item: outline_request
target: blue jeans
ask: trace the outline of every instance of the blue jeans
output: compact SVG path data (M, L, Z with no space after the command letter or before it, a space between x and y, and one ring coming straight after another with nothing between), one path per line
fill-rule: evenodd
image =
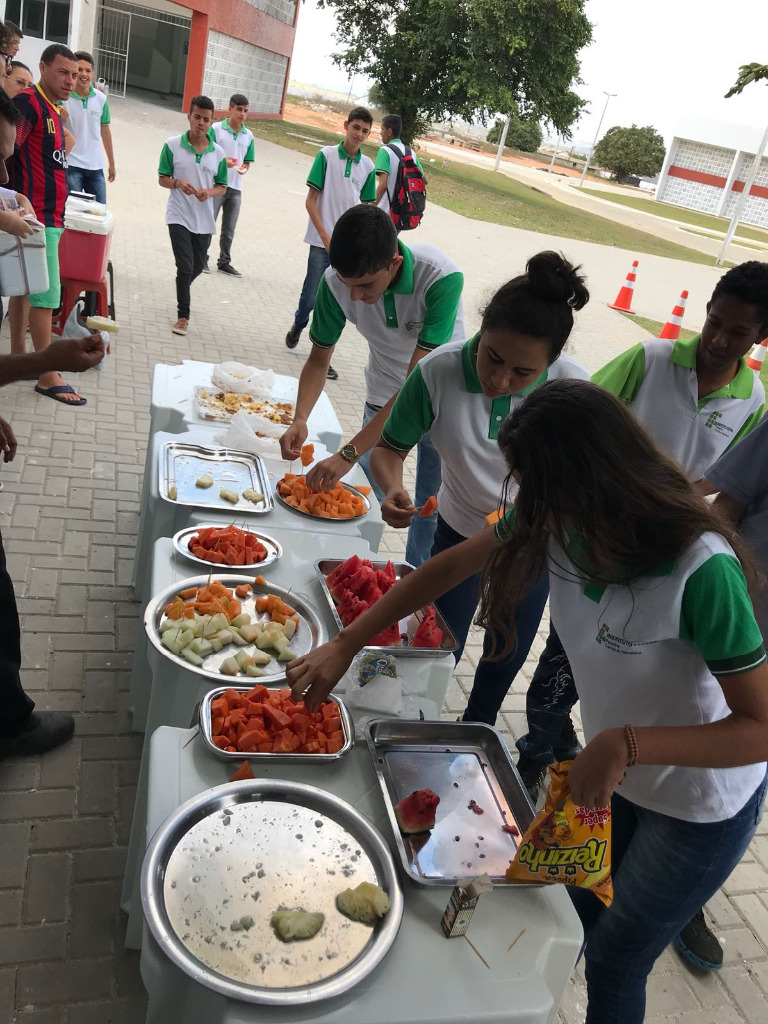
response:
M691 918L722 885L743 856L761 818L766 791L765 779L739 813L724 821L713 823L692 823L644 809L615 793L612 799L612 867L614 898L611 907L604 907L590 891L568 887L568 892L585 928L585 968L588 991L588 1003L585 1024L642 1024L645 1012L646 981L656 959Z
M516 742L520 754L544 767L560 760L557 751L559 738L572 708L578 700L578 696L568 657L554 627L550 623L550 633L526 695L526 712L528 732Z
M306 273L299 301L299 305L294 315L296 326L303 329L308 324L322 276L330 264L330 260L327 250L321 246L310 245Z
M478 721L494 725L503 700L527 657L541 619L548 595L548 577L545 572L534 587L519 603L514 612L517 640L514 650L500 661L487 661L485 657L478 664L472 689L464 717L465 721ZM435 603L459 644L455 657L457 664L463 652L469 630L479 602L481 573L467 579L440 597ZM432 556L457 545L466 539L446 523L439 514L432 552ZM484 655L492 651L492 635L486 632L484 640Z
M242 194L240 190L228 187L226 193L213 199L214 211L214 218L218 219L219 211L223 209L221 226L219 234L219 244L220 250L217 265L221 267L231 265L231 248L240 211Z
M82 191L94 195L97 201L106 204L106 186L104 172L100 169L96 170L80 168L69 165L67 169L67 184L70 192L78 192Z
M422 506L432 494L436 496L441 484L441 459L427 432L418 443L414 501L415 505ZM430 557L437 524L437 512L429 516L423 517L415 516L408 531L406 549L406 560L417 568ZM358 460L369 479L379 501L383 500L384 494L375 481L369 467L370 461L370 453L366 453ZM362 426L366 425L382 408L365 402Z

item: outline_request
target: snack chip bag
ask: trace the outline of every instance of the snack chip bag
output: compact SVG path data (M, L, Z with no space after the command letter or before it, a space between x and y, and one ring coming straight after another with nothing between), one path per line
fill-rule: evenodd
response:
M572 761L551 765L548 769L550 781L544 807L535 817L525 834L506 872L506 881L544 884L557 883L589 889L608 907L613 901L613 890L610 872L611 836L611 807L592 809L572 803L568 781L568 771Z

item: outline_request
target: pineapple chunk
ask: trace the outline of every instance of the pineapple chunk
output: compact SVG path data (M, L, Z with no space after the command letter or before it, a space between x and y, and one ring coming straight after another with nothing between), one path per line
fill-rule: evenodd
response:
M222 488L219 492L219 498L234 505L239 502L239 493L227 488Z
M168 498L173 501L177 501L178 494L177 485L173 484L168 487Z
M247 500L253 503L258 504L264 502L264 497L263 493L255 491L254 489L248 488L242 492L242 497Z
M391 907L391 903L386 893L380 886L367 882L362 882L354 889L349 888L338 894L336 898L337 909L343 914L353 920L366 924L374 924L378 918L384 917Z
M210 474L206 473L197 479L195 486L202 489L207 489L211 487L214 482L213 478Z
M311 939L320 931L324 922L324 915L320 913L311 913L300 910L278 910L271 915L270 922L278 937L284 942L296 940Z

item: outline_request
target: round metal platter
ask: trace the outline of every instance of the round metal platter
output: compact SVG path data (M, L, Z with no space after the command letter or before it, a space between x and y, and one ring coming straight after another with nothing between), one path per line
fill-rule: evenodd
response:
M182 668L221 683L229 681L235 686L251 680L242 673L231 677L220 672L221 663L241 649L250 654L255 648L255 643L239 647L231 644L206 657L201 666L195 666L179 655L175 654L161 642L160 625L167 605L179 592L192 587L199 587L217 580L232 590L239 584L248 584L254 589L248 598L241 599L242 611L251 615L253 621L268 621L268 614L256 612L255 597L271 594L278 596L296 610L300 620L299 626L290 645L297 655L303 655L324 643L328 639L324 622L315 607L302 596L273 584L256 584L252 576L212 573L193 577L177 582L150 601L144 612L144 627L150 641L161 654ZM251 679L253 684L262 683L266 686L285 679L286 664L277 662L277 652L268 651L274 656L266 667L266 675Z
M371 509L371 503L367 496L360 491L354 486L343 481L343 487L352 493L363 501L365 507L365 511L359 515L347 516L342 519L331 519L298 509L288 504L285 500L279 493L276 484L274 492L274 497L276 501L291 512L303 517L329 524L342 523L356 520L365 516Z
M210 528L219 529L223 528L221 523L217 524L206 524L196 527L187 528L178 532L173 538L172 542L175 550L183 557L196 564L210 568L214 564L192 554L189 548L189 542L200 530ZM283 550L278 541L266 534L243 526L243 530L255 536L267 550L266 558L260 562L233 567L239 571L244 570L254 570L258 571L282 558ZM228 567L213 566L217 569Z
M193 980L229 998L254 1003L289 1006L313 1003L348 992L382 961L394 941L402 919L403 899L391 853L379 831L351 805L318 788L279 780L248 780L207 790L177 809L155 833L144 860L141 877L142 908L149 928L165 954ZM349 920L335 908L337 894L364 881L380 884L391 900L391 911L372 927ZM270 925L271 914L280 909L300 909L325 915L321 930L311 939L283 943Z

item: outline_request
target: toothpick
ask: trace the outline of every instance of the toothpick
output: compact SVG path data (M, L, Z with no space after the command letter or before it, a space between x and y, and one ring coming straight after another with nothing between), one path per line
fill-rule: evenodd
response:
M513 941L508 947L508 952L510 952L517 942L522 938L526 931L525 927Z
M491 970L490 966L483 956L470 940L466 934L463 936L475 953L485 965L487 969Z

